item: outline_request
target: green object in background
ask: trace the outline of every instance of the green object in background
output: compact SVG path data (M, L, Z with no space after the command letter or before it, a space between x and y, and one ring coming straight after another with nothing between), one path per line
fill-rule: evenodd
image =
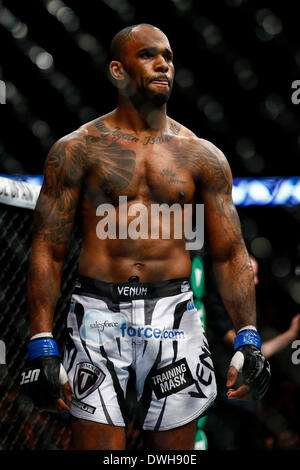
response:
M208 445L207 438L205 432L201 429L199 429L196 434L195 442L194 446L194 450L206 450L208 449Z
M205 425L207 418L207 416L205 416L201 418L198 421L197 426L198 430L202 428L203 428L204 424Z
M190 279L191 285L193 291L194 301L195 306L198 311L200 319L203 325L204 329L206 328L206 314L205 307L201 299L202 299L205 293L205 281L203 261L200 256L195 256L192 260L192 271ZM206 435L202 428L207 420L207 416L199 419L197 425L197 431L194 446L194 450L208 450L208 444Z
M194 299L194 302L195 306L199 313L200 318L202 322L204 329L206 328L206 314L205 307L202 301L198 299Z
M202 259L198 256L195 256L192 260L192 271L190 279L191 283L191 285L194 295L194 297L200 299L204 296L205 290L205 280L203 263Z

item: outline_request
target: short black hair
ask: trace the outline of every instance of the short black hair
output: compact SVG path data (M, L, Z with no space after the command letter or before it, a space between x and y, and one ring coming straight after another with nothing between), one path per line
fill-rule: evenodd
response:
M141 24L137 24L129 26L128 26L119 31L113 38L110 45L110 61L115 60L121 61L122 59L122 50L126 42L130 37L132 33L133 29L134 29L140 26L147 26L153 28L160 29L150 24L144 23L139 23Z

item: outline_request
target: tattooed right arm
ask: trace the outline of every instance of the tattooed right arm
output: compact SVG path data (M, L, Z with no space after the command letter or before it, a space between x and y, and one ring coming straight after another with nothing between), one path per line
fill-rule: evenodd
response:
M36 207L34 217L33 239L30 262L27 291L31 330L32 335L44 331L52 331L52 318L60 291L61 277L64 260L74 223L83 179L85 174L86 156L85 134L81 131L77 131L55 142L48 155L45 163L44 174L44 179Z
M218 286L223 302L233 322L236 331L245 326L250 325L256 326L256 303L253 271L242 233L238 214L232 199L232 176L230 167L226 158L220 150L209 142L202 140L202 146L201 153L203 157L201 180L201 195L205 210L205 218L206 240L212 260Z

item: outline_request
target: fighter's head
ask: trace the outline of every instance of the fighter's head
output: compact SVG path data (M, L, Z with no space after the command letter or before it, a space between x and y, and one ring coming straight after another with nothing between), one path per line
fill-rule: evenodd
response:
M126 95L130 100L140 102L149 101L155 105L160 106L166 103L170 95L173 83L174 75L173 54L167 37L161 30L154 26L147 24L140 24L127 27L122 30L113 37L111 44L111 59L109 67L110 72L120 92Z

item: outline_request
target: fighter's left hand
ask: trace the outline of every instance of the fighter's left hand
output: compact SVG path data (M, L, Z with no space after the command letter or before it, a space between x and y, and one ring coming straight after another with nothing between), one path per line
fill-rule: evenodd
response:
M269 363L262 354L260 350L260 339L258 333L252 330L244 330L238 334L235 341L235 353L231 361L227 377L227 386L229 389L227 393L228 398L242 400L252 399L257 400L262 398L265 394L269 386L271 373ZM243 383L238 389L234 390L233 387L237 379L239 371L242 373Z

